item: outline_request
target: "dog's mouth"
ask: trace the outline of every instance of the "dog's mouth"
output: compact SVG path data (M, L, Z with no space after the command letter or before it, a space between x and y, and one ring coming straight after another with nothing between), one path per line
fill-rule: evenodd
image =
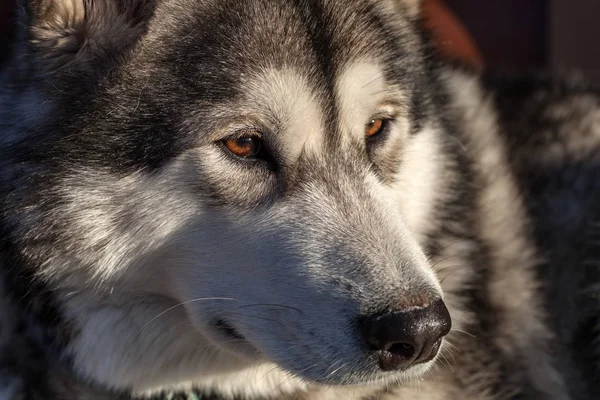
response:
M219 318L212 321L210 325L209 334L210 339L221 349L239 356L249 359L255 360L261 354L258 349L249 342L246 337L239 332L233 325L224 319Z
M375 356L380 355L379 352L371 354L365 361L364 370L344 370L337 368L341 371L339 376L333 376L329 369L325 375L321 372L315 371L310 368L300 367L300 372L298 376L302 377L306 380L329 385L335 383L347 386L370 384L375 385L384 385L410 377L418 377L429 368L430 363L434 360L441 346L441 339L433 345L433 349L420 365L409 368L395 368L395 361L380 357L379 362L380 368L376 367L377 363ZM211 320L206 331L211 342L219 349L234 356L242 362L271 361L278 364L260 345L247 337L232 323L221 317L217 317ZM299 355L298 362L306 362L306 358ZM293 368L282 366L283 370L294 371ZM356 356L362 358L368 356L362 353ZM403 352L400 356L411 358L413 353L406 357ZM365 374L373 374L365 380ZM394 354L398 355L400 351L395 351ZM405 347L402 351L408 351Z
M247 342L243 335L242 335L229 323L222 319L217 319L213 324L213 325L217 332L223 336L226 340L233 341Z

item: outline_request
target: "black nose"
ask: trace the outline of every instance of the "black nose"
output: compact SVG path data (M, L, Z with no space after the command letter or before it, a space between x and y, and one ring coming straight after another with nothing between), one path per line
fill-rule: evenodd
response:
M442 300L436 300L426 307L412 309L404 311L392 311L372 316L364 317L361 322L364 336L372 349L378 352L380 368L385 371L406 369L410 366L429 361L434 358L440 347L443 337L449 333L451 326L450 314Z

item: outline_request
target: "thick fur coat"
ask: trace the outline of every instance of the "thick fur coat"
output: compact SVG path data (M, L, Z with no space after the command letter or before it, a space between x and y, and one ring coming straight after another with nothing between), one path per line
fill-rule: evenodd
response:
M16 2L12 54L0 69L0 399L105 399L160 396L194 392L207 398L470 400L533 399L600 399L600 96L583 84L545 79L502 79L459 70L437 62L421 29L418 0L248 0L32 0ZM443 299L453 325L430 359L393 370L367 342L360 327L364 318L426 309Z

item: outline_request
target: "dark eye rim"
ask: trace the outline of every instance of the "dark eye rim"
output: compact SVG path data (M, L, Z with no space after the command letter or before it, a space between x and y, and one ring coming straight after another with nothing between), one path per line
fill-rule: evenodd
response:
M274 155L272 150L273 146L268 141L260 131L251 131L241 131L232 135L223 138L215 142L227 158L239 164L248 166L253 165L261 165L266 167L271 171L278 171L280 167L280 161ZM229 140L238 140L247 137L253 137L260 140L260 149L256 156L252 157L242 157L237 155L227 148L225 142Z

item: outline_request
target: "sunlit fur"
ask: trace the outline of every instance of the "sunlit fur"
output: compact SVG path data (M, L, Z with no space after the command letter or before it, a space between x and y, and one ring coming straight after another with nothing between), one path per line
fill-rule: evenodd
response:
M598 285L600 204L600 109L597 94L574 86L497 80L438 64L420 28L417 0L297 0L293 1L175 0L31 0L18 7L11 55L0 71L0 290L0 398L101 399L193 390L226 398L434 400L529 399L596 399L600 394L595 374L600 368ZM435 360L400 371L384 372L359 331L357 320L407 304L423 307L434 298L443 298L451 314L452 328ZM222 141L250 133L261 138L265 158L246 161L228 151ZM366 139L365 126L378 117L389 121L384 132Z

